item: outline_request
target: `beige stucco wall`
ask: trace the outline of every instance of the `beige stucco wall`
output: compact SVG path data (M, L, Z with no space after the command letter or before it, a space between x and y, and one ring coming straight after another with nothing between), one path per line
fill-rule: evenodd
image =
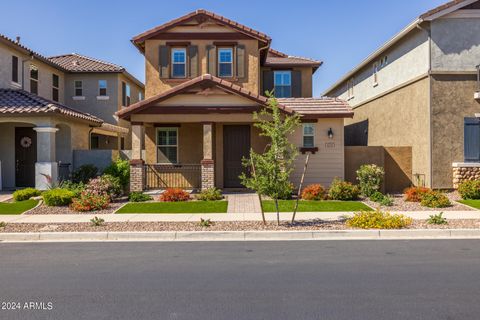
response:
M145 43L145 59L146 91L145 89L146 98L162 92L182 83L178 80L164 79L160 79L159 72L159 45L165 45L166 40L147 40ZM259 92L259 61L258 40L238 40L237 43L245 45L246 52L246 61L248 68L244 79L227 79L253 92ZM213 44L214 40L191 40L191 45L197 45L199 57L199 74L208 74L207 65L206 46Z
M345 119L346 126L364 121L368 121L368 146L405 147L412 146L412 174L424 174L426 186L430 186L430 128L429 124L430 120L429 101L429 79L425 78L414 83L353 109L355 114L353 119Z
M475 117L475 113L480 113L480 103L473 99L474 92L477 90L476 83L476 77L473 75L436 75L432 77L432 162L433 186L436 188L453 188L452 162L464 162L464 117Z

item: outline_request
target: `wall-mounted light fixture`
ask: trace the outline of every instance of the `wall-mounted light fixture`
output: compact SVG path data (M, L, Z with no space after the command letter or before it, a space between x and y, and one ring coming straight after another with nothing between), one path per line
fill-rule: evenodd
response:
M333 139L333 134L334 136L332 128L329 128L328 132L327 132L329 139Z

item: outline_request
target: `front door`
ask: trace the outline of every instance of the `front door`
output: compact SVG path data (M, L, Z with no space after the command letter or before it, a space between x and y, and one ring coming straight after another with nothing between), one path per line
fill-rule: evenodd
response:
M239 176L245 169L242 164L242 158L249 158L250 146L250 125L227 125L223 127L224 161L224 188L237 188L244 187L240 182Z
M35 163L37 158L36 139L36 132L30 127L15 127L15 167L16 187L31 187L35 186Z

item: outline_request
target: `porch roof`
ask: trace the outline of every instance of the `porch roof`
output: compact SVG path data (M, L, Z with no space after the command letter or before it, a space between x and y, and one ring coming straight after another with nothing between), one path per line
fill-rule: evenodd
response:
M181 84L147 99L134 104L115 113L121 118L129 120L131 115L138 113L162 101L184 92L191 88L198 86L215 87L227 92L244 97L251 100L258 105L267 105L268 101L267 97L254 93L223 79L213 76L209 74L205 74ZM288 99L278 99L280 109L287 113L292 113L297 112L306 118L318 118L353 117L353 112L346 101L335 98L292 98ZM183 112L194 113L194 110L190 108L183 108L173 109L176 107L171 107L173 110L177 110L179 114ZM252 108L244 108L243 112L252 112ZM213 113L218 112L218 109L213 108ZM225 110L230 107L224 107Z
M61 104L41 97L20 89L0 89L0 116L5 115L28 115L33 116L38 115L59 114L63 116L74 118L92 123L99 126L103 123L103 120L97 117L87 113L81 112Z

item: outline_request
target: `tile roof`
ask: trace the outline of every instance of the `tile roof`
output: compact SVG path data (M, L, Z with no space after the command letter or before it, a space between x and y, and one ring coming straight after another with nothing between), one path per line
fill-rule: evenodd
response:
M267 35L237 22L229 19L220 15L214 13L203 9L200 9L195 11L156 27L146 31L132 38L132 42L141 49L139 45L141 43L147 39L157 34L168 30L180 24L188 21L193 19L197 17L205 17L213 20L220 24L225 25L247 35L269 44L271 42L271 38Z
M121 72L125 71L125 68L114 64L96 59L75 53L71 53L73 54L68 54L50 57L48 59L53 62L59 65L63 68L71 72Z
M341 99L335 98L323 97L321 98L278 98L278 103L300 114L305 118L352 118L354 113L347 102Z
M295 56L288 55L284 53L271 49L270 49L267 56L264 66L269 67L281 67L304 66L309 66L313 68L314 73L324 62L313 59Z
M458 4L468 1L469 0L452 0L454 1L450 1L439 6L426 12L419 16L420 19L423 19L440 12L444 10L448 9Z
M103 120L90 114L81 112L55 102L48 100L36 95L20 89L0 89L0 116L13 114L18 115L22 114L25 115L39 115L58 114L63 116L70 117L91 122L101 126Z
M154 105L159 102L181 93L194 86L210 83L226 91L248 98L261 105L266 105L268 101L267 97L254 93L223 79L213 76L209 74L205 74L181 84L148 99L141 101L121 110L116 113L119 117L128 119L130 115L136 113ZM284 111L288 113L297 112L308 118L335 117L352 117L353 113L347 102L340 99L328 98L291 98L289 99L278 99L279 107Z

